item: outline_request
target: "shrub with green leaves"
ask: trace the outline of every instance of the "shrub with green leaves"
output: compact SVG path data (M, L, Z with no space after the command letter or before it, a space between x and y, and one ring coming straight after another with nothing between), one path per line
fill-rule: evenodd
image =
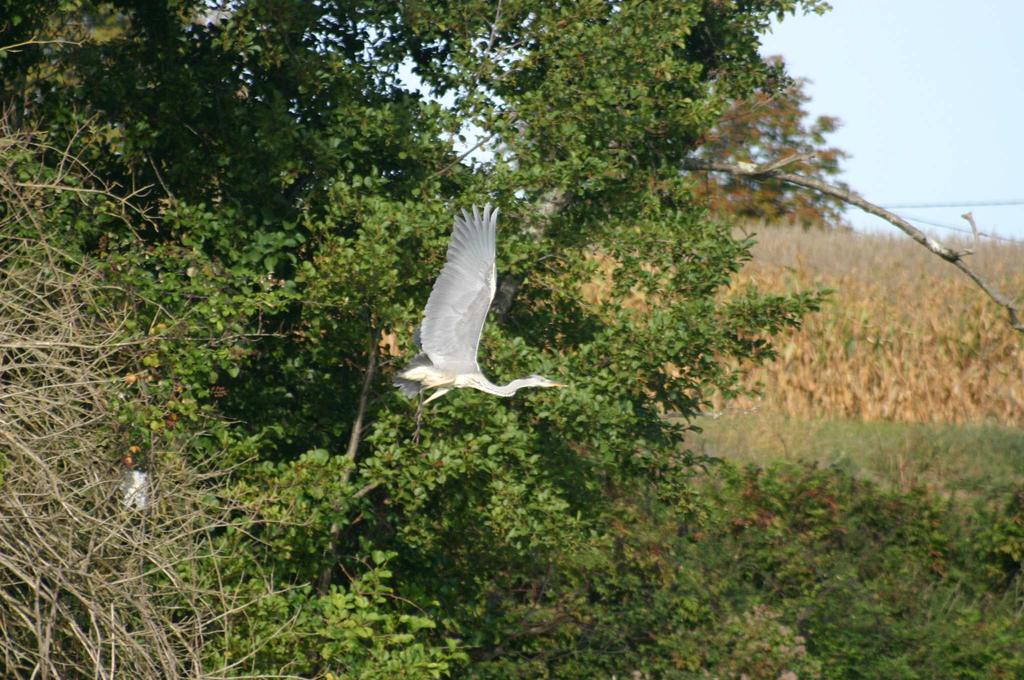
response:
M694 535L682 567L702 571L702 581L712 587L709 606L738 613L764 606L778 624L798 635L809 660L828 678L1012 678L1024 673L1024 620L1020 617L1020 577L994 586L990 580L992 561L1003 541L989 542L1015 521L1013 503L994 511L931 497L922 490L905 493L882 490L843 471L791 464L741 470L727 464L702 487L713 511L709 520ZM722 648L723 633L709 633L712 660L725 655L726 668L733 667L764 634L749 623L745 641ZM760 657L761 664L781 663L787 659L778 646Z

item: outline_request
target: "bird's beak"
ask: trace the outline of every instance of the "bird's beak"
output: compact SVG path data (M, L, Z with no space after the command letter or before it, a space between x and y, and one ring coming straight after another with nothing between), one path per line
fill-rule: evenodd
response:
M551 387L568 387L568 385L567 384L559 383L552 383Z

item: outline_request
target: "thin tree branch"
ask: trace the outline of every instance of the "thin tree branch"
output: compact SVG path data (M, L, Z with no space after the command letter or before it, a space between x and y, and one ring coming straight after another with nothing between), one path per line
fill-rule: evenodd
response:
M364 430L363 423L377 365L379 351L380 333L376 328L371 328L370 337L369 357L360 394L356 416L353 424L345 457L349 460L349 465L342 477L342 484L346 484L355 468L355 460ZM338 560L342 527L336 520L331 525L329 532L330 536L328 549L329 561L322 569L318 580L317 591L321 596L326 595L332 579L335 564ZM354 496L358 498L373 489L365 487Z
M35 38L31 38L20 42L4 46L0 46L0 53L9 51L12 52L17 52L20 48L33 45L62 44L81 46L81 41L61 40L40 40Z
M689 159L683 162L683 169L694 171L710 171L748 177L759 180L773 179L814 190L860 208L887 221L901 230L914 240L937 256L953 265L967 276L997 304L1006 310L1011 327L1024 334L1024 309L1007 295L998 290L963 260L971 251L958 251L945 247L899 216L868 201L851 189L839 187L817 179L783 171L783 167L801 158L794 156L780 161L759 165L747 163L739 164L699 159ZM972 229L977 229L971 217Z
M489 38L485 53L485 57L489 55L492 50L497 35L498 27L501 18L502 0L498 0L494 19L492 24Z
M346 457L354 464L363 429L363 422L377 363L380 339L378 329L371 329L371 338L368 363L365 373L358 404L356 417L352 428L346 453Z
M377 488L381 485L381 482L377 481L368 484L362 488L353 495L353 498L361 498L363 497Z
M147 156L147 160L149 160L150 164L153 169L159 183L164 190L166 194L172 201L176 201L177 199L175 195L167 185L164 180L155 162L151 156Z
M458 165L470 155L476 151L495 137L496 133L490 133L482 138L472 147L459 156L444 167L431 174L423 183L425 184L435 178L445 174L457 165Z

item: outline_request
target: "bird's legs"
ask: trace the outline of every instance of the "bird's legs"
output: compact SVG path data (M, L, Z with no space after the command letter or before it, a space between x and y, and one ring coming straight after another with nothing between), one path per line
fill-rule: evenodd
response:
M417 393L418 401L418 405L415 420L416 424L413 436L413 443L418 445L420 436L420 429L424 403L422 389Z
M413 443L419 443L421 421L423 413L424 406L430 402L438 398L448 392L452 388L446 388L442 387L437 389L427 398L423 400L423 389L418 394L419 402L416 415L416 427L414 432Z
M423 403L425 405L449 392L451 388L444 387L440 387L435 390L431 396L426 399Z

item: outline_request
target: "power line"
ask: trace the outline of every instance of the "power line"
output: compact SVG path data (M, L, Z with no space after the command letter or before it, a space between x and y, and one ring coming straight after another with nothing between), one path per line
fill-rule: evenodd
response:
M951 202L939 203L918 203L892 204L880 206L887 209L926 208L950 208L1011 206L1024 205L1024 199L1010 199L1006 200L986 201Z
M912 221L931 226L971 235L974 236L972 230L957 226L932 221L913 216L903 215L902 218ZM1016 244L1024 244L1024 241L1017 239L979 231L978 236Z

